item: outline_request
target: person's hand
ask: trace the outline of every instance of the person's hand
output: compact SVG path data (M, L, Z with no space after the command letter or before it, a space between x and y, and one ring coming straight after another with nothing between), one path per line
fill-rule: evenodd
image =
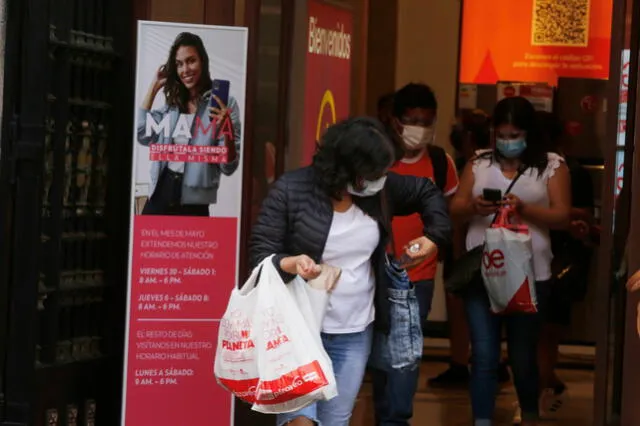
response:
M404 253L401 259L401 264L400 266L406 269L410 269L420 264L427 259L434 255L437 251L437 246L430 240L427 237L423 236L409 242L404 248Z
M213 94L211 96L215 99L218 104L218 107L209 107L210 118L212 122L218 123L218 126L221 126L223 121L228 115L228 110L227 105L223 103L219 97Z
M308 281L316 278L320 275L321 271L321 267L315 263L315 261L306 255L298 255L295 261L296 269L296 273L302 278Z
M569 227L569 231L572 237L577 240L585 240L589 235L590 229L589 225L586 221L582 220L573 220Z
M499 208L499 204L493 203L495 202L485 200L482 196L480 196L474 199L474 209L475 213L481 216L488 216L494 214L496 214Z
M501 204L501 205L505 206L509 206L513 208L515 211L520 212L524 206L524 204L520 198L513 194L507 194Z
M629 292L632 292L640 290L640 271L637 271L629 278L626 284L626 286Z
M157 92L165 86L167 81L168 76L164 65L163 65L158 68L154 77L152 84L154 91Z

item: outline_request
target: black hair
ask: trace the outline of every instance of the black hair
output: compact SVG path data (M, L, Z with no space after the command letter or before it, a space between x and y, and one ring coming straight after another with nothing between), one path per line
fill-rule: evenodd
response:
M185 88L179 77L176 63L176 58L177 52L180 47L191 47L195 48L200 59L202 68L200 80L197 85L201 94L211 89L211 78L209 68L209 57L201 38L193 33L183 32L178 35L171 46L168 58L163 68L167 75L167 80L164 89L167 106L178 107L181 112L186 112L190 96L189 91Z
M380 97L377 102L377 111L380 112L381 110L388 109L391 111L393 107L395 93L391 92L393 93L388 93Z
M559 150L562 143L562 139L564 135L564 123L556 114L545 111L538 111L537 113L539 122L543 131L546 135L549 143L552 150Z
M454 125L450 134L450 141L452 145L457 151L461 151L463 147L463 143L466 137L470 136L476 149L485 149L489 148L491 140L491 130L490 132L491 123L490 119L484 111L480 110L475 110L463 115L459 123Z
M395 160L394 150L391 142L383 126L377 119L368 117L358 117L347 119L329 127L321 139L314 157L312 166L315 170L318 184L329 197L340 200L348 184L357 185L361 179L376 179L382 176Z
M406 113L407 109L420 108L437 110L437 100L434 91L428 86L424 84L414 83L409 83L395 93L393 100L393 116L399 118Z
M543 173L548 164L548 156L549 148L548 139L542 128L538 119L538 115L531 102L522 97L509 97L503 99L497 103L493 113L492 120L494 128L506 124L510 124L521 130L526 132L526 137L527 147L520 158L523 166L527 168L537 168L539 176ZM494 155L498 157L501 155L496 150Z

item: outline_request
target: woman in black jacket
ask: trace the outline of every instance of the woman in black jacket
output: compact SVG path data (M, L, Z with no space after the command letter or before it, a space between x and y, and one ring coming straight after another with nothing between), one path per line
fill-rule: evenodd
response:
M390 217L417 214L421 215L424 225L424 236L410 243L419 246L418 250L406 250L411 264L418 263L433 254L439 246L449 244L451 226L445 201L442 194L432 182L426 179L398 175L387 172L395 160L393 147L379 121L369 118L353 118L337 124L328 129L310 166L287 173L277 181L265 201L254 228L250 243L251 262L253 266L274 253L273 262L285 282L289 282L298 275L305 279L314 279L320 272L319 264L324 263L341 268L342 274L332 295L322 326L322 341L333 364L339 395L331 400L314 404L297 412L279 415L277 425L297 425L348 426L371 349L373 327L387 333L389 328L389 313L385 267L386 248L389 242Z

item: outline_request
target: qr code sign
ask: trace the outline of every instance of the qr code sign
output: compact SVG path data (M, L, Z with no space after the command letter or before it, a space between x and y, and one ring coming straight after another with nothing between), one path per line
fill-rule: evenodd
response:
M584 47L588 45L589 31L589 22L590 0L533 0L532 43L535 46L567 46Z

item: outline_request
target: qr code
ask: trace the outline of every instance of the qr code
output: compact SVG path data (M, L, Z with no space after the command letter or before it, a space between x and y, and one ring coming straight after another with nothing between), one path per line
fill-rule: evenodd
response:
M532 42L533 46L566 46L583 47L587 46L589 37L589 22L590 0L533 0Z

